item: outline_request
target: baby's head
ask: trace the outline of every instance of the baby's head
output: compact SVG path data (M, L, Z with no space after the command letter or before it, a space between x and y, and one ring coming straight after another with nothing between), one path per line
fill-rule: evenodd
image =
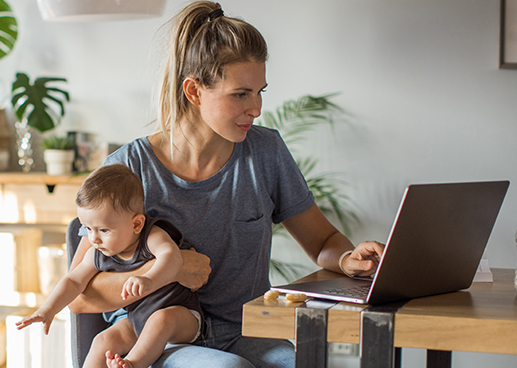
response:
M76 205L80 208L95 209L109 206L118 213L124 211L133 214L144 214L144 193L141 180L126 166L122 164L104 165L91 173L84 182L76 196Z
M100 167L89 175L79 190L76 199L78 217L87 230L90 243L107 256L117 255L122 256L131 256L140 233L145 223L144 204L144 193L141 181L129 168L121 164L114 164Z

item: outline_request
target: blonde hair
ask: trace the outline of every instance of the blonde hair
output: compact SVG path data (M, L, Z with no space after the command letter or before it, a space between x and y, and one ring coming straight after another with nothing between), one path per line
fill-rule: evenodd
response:
M267 62L267 46L263 37L257 29L243 20L222 16L212 19L210 13L222 8L219 4L211 1L197 1L187 6L170 21L170 47L165 59L163 75L158 98L159 107L158 116L158 123L162 133L170 139L172 149L172 136L176 124L189 114L190 104L183 92L183 83L186 77L194 77L204 88L211 88L223 76L225 66L233 63L250 61Z
M76 196L76 205L81 208L94 209L109 205L116 211L125 211L134 214L144 214L144 192L141 179L126 166L122 164L112 164L103 166L97 169L90 174L83 183Z

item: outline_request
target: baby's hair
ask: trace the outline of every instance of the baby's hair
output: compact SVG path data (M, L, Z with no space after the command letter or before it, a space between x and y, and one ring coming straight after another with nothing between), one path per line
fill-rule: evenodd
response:
M134 214L144 214L144 193L141 179L126 166L122 164L112 164L100 167L91 173L83 183L77 194L76 201L76 205L81 208L94 209L109 205L116 211L125 211Z
M158 120L162 132L171 139L176 124L189 114L190 103L183 92L183 82L188 76L196 79L202 87L212 88L219 79L224 78L224 68L232 63L253 61L258 62L266 62L268 56L266 43L260 32L250 24L240 19L225 16L218 3L210 1L197 1L187 6L171 20L171 29L168 35L170 48L166 55L163 78L160 86Z

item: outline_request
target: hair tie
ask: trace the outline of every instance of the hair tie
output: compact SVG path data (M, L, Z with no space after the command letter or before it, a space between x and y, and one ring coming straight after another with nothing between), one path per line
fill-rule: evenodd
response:
M224 11L220 8L209 13L209 21L212 21L224 15Z

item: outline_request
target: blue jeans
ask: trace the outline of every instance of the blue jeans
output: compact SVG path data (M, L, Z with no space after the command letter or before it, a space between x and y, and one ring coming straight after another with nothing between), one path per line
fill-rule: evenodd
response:
M293 368L295 357L294 347L291 342L284 340L242 337L240 325L226 322L214 321L206 316L207 329L203 340L197 345L169 344L158 361L153 364L152 368L257 368Z

